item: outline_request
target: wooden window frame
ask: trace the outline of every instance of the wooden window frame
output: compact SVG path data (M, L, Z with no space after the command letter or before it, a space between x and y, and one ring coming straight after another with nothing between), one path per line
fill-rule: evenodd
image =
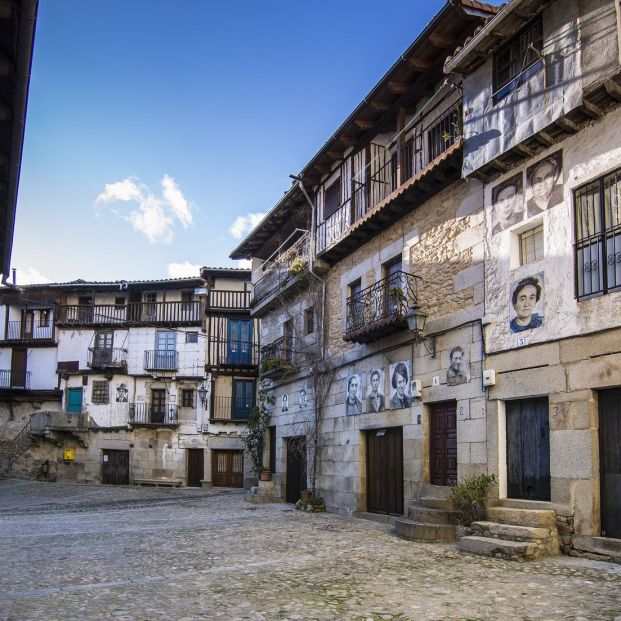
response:
M181 407L194 408L194 393L195 393L194 389L181 389Z
M526 265L542 260L546 254L543 248L541 257L536 257L530 261L526 260L524 249L524 242L529 238L539 234L540 233L542 237L542 248L545 240L543 238L544 230L543 223L542 223L519 234L520 267Z
M92 384L91 395L91 403L97 405L105 405L110 403L110 382L107 380L93 380Z
M338 211L342 204L342 198L341 177L340 176L328 186L324 188L323 215L323 220L325 221ZM336 204L332 204L333 200L331 196L336 195Z

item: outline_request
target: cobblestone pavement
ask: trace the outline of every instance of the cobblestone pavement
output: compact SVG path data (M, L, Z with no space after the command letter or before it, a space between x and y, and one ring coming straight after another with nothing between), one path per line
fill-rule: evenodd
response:
M241 492L70 485L9 480L0 481L0 619L114 619L177 619L355 619L470 620L495 619L621 619L621 566L564 557L531 563L519 563L459 554L453 546L417 544L397 539L389 526L327 514L300 514L287 505L252 505L244 502Z

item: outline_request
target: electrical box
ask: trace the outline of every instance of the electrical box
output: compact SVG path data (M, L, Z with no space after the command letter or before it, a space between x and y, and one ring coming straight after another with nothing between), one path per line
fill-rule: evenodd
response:
M495 370L484 370L483 373L483 382L482 382L484 387L487 387L495 385L496 381L496 377Z
M413 397L420 398L422 394L422 381L420 380L415 380L417 379L411 381L411 396Z
M75 450L73 449L64 449L63 454L63 460L66 461L74 461L75 459Z

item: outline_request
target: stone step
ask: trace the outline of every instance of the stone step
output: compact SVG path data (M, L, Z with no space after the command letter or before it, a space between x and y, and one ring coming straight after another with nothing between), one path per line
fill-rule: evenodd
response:
M433 508L428 507L420 503L415 503L408 506L407 518L419 522L438 524L457 524L458 522L459 512L450 510Z
M535 544L526 542L505 541L500 539L477 536L467 536L461 538L457 544L459 549L465 552L510 560L533 560L542 556L539 549Z
M522 526L485 521L481 521L470 524L474 535L479 536L522 542L527 542L548 541L551 536L551 531L547 528Z
M421 497L448 498L450 492L451 486L442 486L426 484L423 484L421 488Z
M578 551L596 557L601 557L615 563L621 563L621 539L594 536L576 535L572 535L572 546Z
M420 498L419 503L424 506L428 508L444 510L450 511L454 509L453 508L452 504L448 499L437 497L432 497L424 496Z
M448 524L438 524L419 522L404 518L398 518L395 524L396 532L398 536L404 539L420 542L433 543L444 542L448 543L456 541L456 526Z
M489 520L498 523L515 525L519 526L536 527L556 529L556 519L554 511L550 510L544 510L522 509L496 506L488 508L487 514Z

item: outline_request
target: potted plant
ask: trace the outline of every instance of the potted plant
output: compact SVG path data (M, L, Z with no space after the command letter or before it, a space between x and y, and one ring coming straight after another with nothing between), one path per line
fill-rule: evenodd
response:
M307 499L302 498L296 502L296 509L301 511L310 512L326 512L325 504L323 498L316 496L311 495Z
M293 275L298 275L302 273L306 267L306 262L300 257L296 257L292 262L289 268L290 273Z
M261 482L262 481L270 481L271 479L271 473L270 469L266 467L262 467L259 474Z

